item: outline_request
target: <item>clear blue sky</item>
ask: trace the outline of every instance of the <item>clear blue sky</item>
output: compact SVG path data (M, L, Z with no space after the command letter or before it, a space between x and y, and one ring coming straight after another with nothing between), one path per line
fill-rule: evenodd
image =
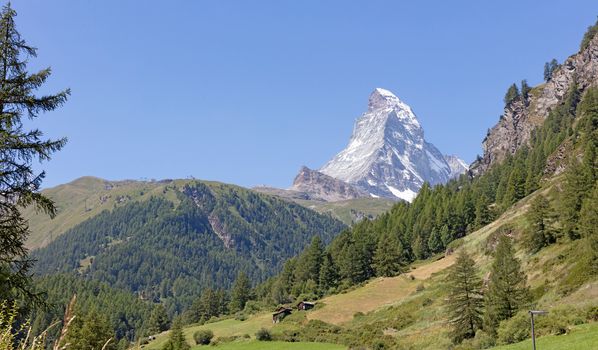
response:
M509 84L525 78L533 85L541 82L544 63L554 57L561 61L577 50L584 31L598 16L598 1L181 1L65 1L30 0L13 2L19 29L26 40L39 49L39 57L31 62L33 68L51 65L54 73L44 91L70 87L73 95L62 109L42 116L35 124L52 137L67 136L70 140L66 148L41 167L48 171L45 186L54 186L87 174L109 179L170 178L194 177L250 186L261 184L288 187L301 165L318 168L347 144L355 119L365 110L369 93L376 87L388 88L413 107L425 130L426 138L446 154L456 154L471 162L481 150L481 142L488 128L495 124L502 110L502 98Z

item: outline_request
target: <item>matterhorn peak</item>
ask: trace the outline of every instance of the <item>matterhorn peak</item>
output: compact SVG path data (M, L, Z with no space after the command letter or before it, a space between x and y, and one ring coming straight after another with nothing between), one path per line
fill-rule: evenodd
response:
M402 103L400 99L394 94L390 91L382 88L376 88L370 95L368 103L369 110L381 108L385 108Z
M433 185L447 182L453 176L458 176L457 172L465 170L458 169L456 159L455 171L438 149L424 139L423 130L411 108L394 94L386 89L376 88L370 95L368 103L368 111L356 120L352 136L347 146L320 169L321 173L348 183L374 197L385 197L411 201L425 181Z

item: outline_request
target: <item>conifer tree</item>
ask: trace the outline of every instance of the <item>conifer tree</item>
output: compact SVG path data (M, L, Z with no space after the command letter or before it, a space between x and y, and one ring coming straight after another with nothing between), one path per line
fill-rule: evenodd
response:
M550 65L549 62L546 62L544 66L544 72L543 77L544 75L544 81L547 82L551 79Z
M439 230L435 229L433 229L428 239L428 243L427 243L429 250L433 253L437 253L442 251L444 247L440 232Z
M477 203L476 201L475 218L474 225L476 228L480 228L491 222L493 218L492 214L489 207L491 203L489 199L485 194L481 194L478 198Z
M185 337L183 333L182 327L182 323L181 319L177 317L174 321L170 333L169 338L166 344L162 348L162 350L190 350L190 345L186 342Z
M231 293L231 300L229 306L231 312L235 312L243 310L247 301L250 300L251 292L251 285L249 280L247 276L244 272L240 272L233 286Z
M505 193L503 200L503 205L505 209L519 200L525 196L525 177L523 169L523 165L521 162L517 162L514 167L509 176Z
M300 261L295 271L296 278L298 283L309 280L311 280L317 283L319 279L321 265L324 252L323 245L320 236L314 236L310 245L300 258Z
M165 308L163 304L158 304L152 311L149 320L149 329L148 329L151 334L156 334L164 331L168 329L170 325L170 322Z
M542 195L537 195L531 203L530 208L526 216L530 226L529 230L526 232L524 244L529 251L533 253L537 252L544 247L554 242L555 238L551 225L554 216L551 209L550 204L546 198Z
M116 342L112 328L106 318L99 315L97 311L92 310L82 317L75 317L69 326L62 345L71 350L82 350L97 349L114 350Z
M2 137L0 148L0 163L2 167L0 174L0 247L0 299L14 299L20 295L29 301L34 300L41 301L31 290L29 272L32 264L24 244L29 231L27 222L20 213L20 209L33 204L40 210L52 217L55 215L55 207L52 201L38 192L45 174L44 172L36 173L32 167L34 161L48 161L53 153L61 149L66 144L66 139L52 140L43 138L43 134L39 129L29 130L23 125L22 118L34 119L44 112L52 111L65 103L70 92L66 90L53 95L36 96L34 92L43 85L52 72L49 67L31 75L27 71L28 59L36 56L36 49L28 45L21 37L15 26L16 13L9 5L3 6L0 16L0 133Z
M514 82L508 89L506 95L505 93L504 101L505 105L509 105L515 99L520 96L520 93L518 88L516 84Z
M336 270L336 266L335 266L331 256L329 253L325 253L323 259L321 269L320 268L319 285L321 291L325 293L332 288L335 288L338 284L338 274Z
M425 259L428 255L428 250L427 241L422 238L421 234L417 234L414 241L413 240L412 250L413 248L413 253L417 258L418 259Z
M565 173L563 188L563 192L560 211L563 228L564 233L571 239L577 239L581 237L578 230L579 219L579 215L584 198L591 190L593 183L592 174L587 163L578 161L574 156Z
M447 277L448 295L447 306L451 328L451 335L454 342L459 343L465 339L474 337L477 330L482 328L483 322L483 314L484 300L481 292L482 288L482 281L475 266L475 263L465 250L462 250L457 257L455 264L451 269Z
M445 247L448 246L449 243L454 240L455 237L454 236L449 229L448 225L444 224L446 225L443 225L440 231L441 241L442 239L443 244Z
M228 313L228 309L229 299L228 294L225 290L221 289L219 289L216 293L217 300L218 304L218 315L224 315Z
M500 321L511 318L522 308L526 306L529 300L529 293L526 283L527 278L521 268L519 260L515 257L512 243L509 237L502 235L499 239L494 256L494 260L491 266L490 277L487 290L485 294L485 304L486 308L485 317L485 324L488 331L494 334Z
M529 98L528 97L529 92L531 89L526 80L525 79L521 81L521 96L525 99Z
M342 279L345 279L354 284L362 282L372 276L371 271L372 270L371 263L371 258L369 255L369 251L363 245L356 242L351 242L343 247L340 253L338 262L339 266L339 271Z
M379 239L374 255L373 262L373 267L377 276L392 277L402 272L404 267L406 264L403 254L403 247L396 235L388 234Z
M287 260L283 267L283 268L273 285L270 295L275 304L281 304L289 302L292 300L291 292L291 288L294 282L294 271L296 263L296 258L292 258Z
M588 262L590 272L594 275L598 275L598 183L596 183L590 196L584 201L580 215L580 229L583 239L586 241L584 245L586 250L587 264Z

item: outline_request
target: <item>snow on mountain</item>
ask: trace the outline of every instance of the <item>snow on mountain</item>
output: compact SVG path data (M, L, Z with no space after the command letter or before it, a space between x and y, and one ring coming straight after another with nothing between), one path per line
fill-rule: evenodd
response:
M451 170L451 171L450 179L457 178L462 174L468 171L469 169L469 165L463 160L459 158L455 155L445 155L444 157Z
M448 159L433 145L425 141L424 132L411 107L402 101L390 91L377 87L370 95L367 112L357 119L348 146L322 167L319 172L353 185L374 197L400 198L411 202L425 181L433 185L447 182L460 171L458 157Z

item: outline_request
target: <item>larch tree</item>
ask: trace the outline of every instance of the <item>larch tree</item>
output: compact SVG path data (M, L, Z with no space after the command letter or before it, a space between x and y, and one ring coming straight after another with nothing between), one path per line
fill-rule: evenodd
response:
M114 333L110 324L106 317L101 315L95 310L91 310L86 314L81 317L75 317L70 324L64 339L62 346L70 350L82 350L95 349L116 350L116 341Z
M32 74L27 71L28 59L36 56L36 49L25 42L17 30L15 23L16 12L7 4L0 13L0 299L13 299L20 296L29 301L42 301L40 297L33 292L30 286L30 269L33 263L28 257L28 252L24 244L29 232L28 223L19 210L32 204L39 210L53 217L56 210L54 203L39 192L45 172L36 173L32 166L34 162L48 161L53 153L60 150L66 143L66 138L55 140L44 138L42 131L35 129L31 130L23 125L23 118L35 119L42 113L54 110L65 103L70 92L68 89L55 94L38 96L34 93L44 84L51 73L50 67Z
M245 272L240 272L237 277L233 286L231 293L231 299L230 303L229 308L231 312L235 312L243 310L247 301L249 301L251 297L251 284Z
M520 262L514 255L513 245L510 238L506 235L502 235L499 240L495 253L494 260L491 266L490 277L487 290L485 294L485 327L489 332L494 333L500 322L514 316L517 312L528 304L529 300L529 291L527 285L527 277L521 268Z
M552 227L552 223L554 216L549 202L543 195L539 195L532 200L529 210L526 216L530 226L524 237L524 243L526 247L531 253L535 253L544 247L554 242L555 238Z
M324 293L328 292L331 288L335 288L338 284L338 273L335 266L331 256L329 253L324 253L322 264L320 269L319 284L320 290Z
M596 183L591 195L584 201L580 215L580 229L582 238L586 241L584 245L586 250L586 259L590 272L594 275L598 275L598 183Z
M451 334L453 342L459 343L465 339L473 338L477 330L482 328L483 322L483 312L484 302L482 292L482 281L476 268L474 261L465 250L462 250L457 257L455 264L451 269L447 277L448 296L447 303L448 314L451 327Z
M154 307L150 315L148 329L151 334L156 334L164 331L168 329L170 325L170 322L165 308L163 304L159 304Z
M185 337L183 333L182 326L182 322L180 318L176 318L173 323L170 333L169 338L162 348L162 350L190 350L190 345L186 342Z
M509 105L515 99L520 96L520 93L518 88L516 84L514 82L508 89L506 95L505 93L504 101L505 105Z
M375 249L373 260L373 267L377 276L391 277L403 272L406 262L404 258L404 250L402 245L397 236L398 235L388 234L379 239L376 250Z

